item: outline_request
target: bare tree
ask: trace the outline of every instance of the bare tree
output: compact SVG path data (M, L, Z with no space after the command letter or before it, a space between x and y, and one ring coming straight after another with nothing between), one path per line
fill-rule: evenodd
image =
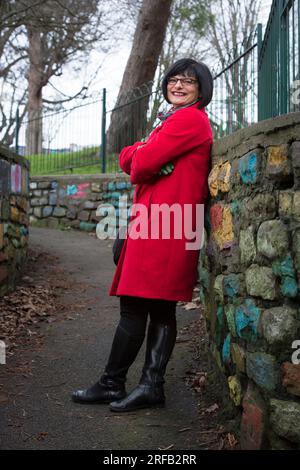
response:
M62 67L72 60L82 61L90 50L104 38L107 31L107 27L104 22L104 12L103 7L108 3L98 0L91 0L87 2L83 0L55 0L55 10L53 6L53 1L47 0L42 5L35 8L39 18L44 19L44 24L36 23L35 18L26 20L25 24L28 38L29 69L28 74L28 112L29 122L27 132L27 150L28 154L42 153L42 112L43 106L42 91L52 76L62 75ZM49 18L49 26L46 25Z
M232 62L247 51L255 42L255 37L261 0L249 0L215 0L211 6L211 10L212 14L207 31L206 37L211 47L211 54L220 65L218 68L224 69ZM221 89L227 89L221 94L227 96L227 113L229 125L231 126L231 131L238 127L247 125L247 116L245 104L247 95L253 84L250 71L254 65L250 63L251 58L251 54L245 54L242 60L236 62L222 75L223 83L219 80Z
M108 132L108 147L110 151L119 151L122 146L140 138L145 130L147 108L152 85L162 47L171 10L172 0L143 0L139 13L131 51L125 70L118 96L116 106L119 107L138 96L140 105L135 116L130 108L126 107L122 108L112 113L110 126ZM145 96L141 101L141 96Z
M174 0L172 5L171 14L163 47L160 56L158 66L156 73L156 89L152 98L151 114L148 121L148 130L151 130L156 120L158 111L164 101L160 85L167 70L176 60L185 57L193 58L197 60L203 60L207 52L207 48L203 39L205 38L205 30L211 18L211 11L209 10L210 0Z

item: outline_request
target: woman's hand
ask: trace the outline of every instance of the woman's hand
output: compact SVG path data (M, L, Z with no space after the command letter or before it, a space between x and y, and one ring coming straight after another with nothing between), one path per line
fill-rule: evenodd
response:
M174 169L174 164L172 163L168 163L162 167L159 173L159 175L167 175L171 173Z

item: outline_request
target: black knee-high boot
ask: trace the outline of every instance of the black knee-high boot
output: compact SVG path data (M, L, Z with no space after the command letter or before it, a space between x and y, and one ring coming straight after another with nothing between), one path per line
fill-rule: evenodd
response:
M126 396L125 383L128 370L134 361L142 345L144 339L144 335L136 335L126 329L120 322L116 330L109 358L103 374L98 382L88 389L74 391L71 398L74 402L86 404L86 403L93 404L108 403L114 400L119 400Z
M142 408L147 408L153 406L164 406L165 401L164 388L163 389L165 371L176 341L176 324L160 324L150 322L148 330L147 343L145 362L139 384L128 396L121 400L112 402L110 406L111 411L124 412Z

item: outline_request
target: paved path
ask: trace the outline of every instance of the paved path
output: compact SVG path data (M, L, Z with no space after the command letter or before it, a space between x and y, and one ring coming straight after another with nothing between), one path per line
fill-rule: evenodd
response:
M70 399L70 394L73 389L90 385L96 380L105 365L114 331L119 317L119 298L107 296L114 270L111 252L111 240L101 241L83 232L30 228L30 243L32 248L40 249L58 257L68 277L86 287L81 293L68 291L63 295L62 302L72 305L78 302L80 307L73 312L71 306L69 314L73 320L63 319L49 325L42 326L45 337L42 347L37 350L24 352L22 359L30 362L33 375L12 374L9 379L2 378L1 382L9 395L9 403L0 407L0 445L2 449L164 449L169 447L173 449L197 449L201 440L198 433L201 426L195 396L184 380L186 372L193 364L193 347L190 341L177 343L167 371L165 388L167 400L166 408L147 410L123 414L111 413L106 405L76 405ZM144 346L129 373L127 385L128 390L132 389L138 381L143 362ZM178 330L198 319L199 310L187 311L177 307Z

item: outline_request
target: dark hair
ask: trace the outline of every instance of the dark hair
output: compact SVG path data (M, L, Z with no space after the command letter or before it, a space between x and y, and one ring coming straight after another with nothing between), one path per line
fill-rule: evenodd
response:
M188 74L188 75L196 78L198 82L202 97L199 102L199 109L203 108L209 104L212 98L213 90L213 78L209 69L203 62L198 62L192 59L187 58L183 58L175 62L167 71L162 82L162 88L163 94L167 102L170 103L167 96L167 89L168 79L173 76L177 74Z

